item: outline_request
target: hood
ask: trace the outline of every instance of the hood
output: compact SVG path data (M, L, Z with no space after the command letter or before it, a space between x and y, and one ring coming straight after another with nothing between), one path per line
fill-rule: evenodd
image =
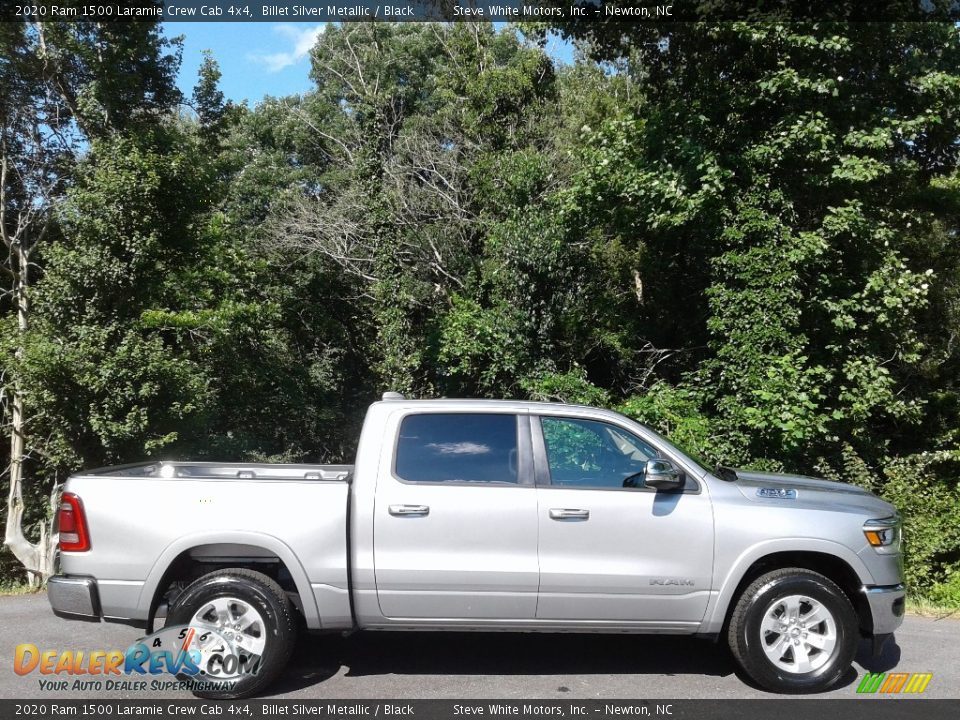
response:
M878 518L895 514L896 509L869 491L854 485L799 475L765 472L757 472L737 469L735 484L747 500L765 503L787 503L829 505L868 512Z

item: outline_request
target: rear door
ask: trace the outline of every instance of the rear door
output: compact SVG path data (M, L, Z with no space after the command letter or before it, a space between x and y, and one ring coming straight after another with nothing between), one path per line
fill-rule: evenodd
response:
M380 468L376 493L374 524L375 574L380 611L386 618L475 619L534 619L536 612L538 583L536 490L534 486L527 414L507 412L420 412L410 412L393 420L396 443L392 465Z
M643 471L648 458L663 457L661 450L620 425L584 418L546 416L532 419L534 451L539 487L539 557L541 576L537 617L542 619L605 622L618 621L680 631L697 626L705 611L711 583L713 554L713 519L709 496L696 480L688 477L685 490L664 492L643 486Z

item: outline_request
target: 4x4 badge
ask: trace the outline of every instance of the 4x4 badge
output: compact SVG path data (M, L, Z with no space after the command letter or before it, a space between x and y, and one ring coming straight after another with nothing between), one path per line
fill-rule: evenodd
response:
M796 499L797 495L797 491L795 489L791 489L771 487L766 487L757 489L757 494L759 497L779 499Z

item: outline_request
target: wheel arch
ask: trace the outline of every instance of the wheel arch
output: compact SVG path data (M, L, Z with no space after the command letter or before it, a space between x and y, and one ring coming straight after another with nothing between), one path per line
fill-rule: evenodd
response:
M821 541L798 547L789 541L770 543L753 548L738 559L722 584L715 601L706 613L703 634L720 634L724 632L737 600L746 587L758 577L769 571L789 567L797 567L820 573L835 583L849 599L858 616L860 633L868 635L872 632L873 620L869 604L862 590L863 586L872 582L872 577L857 555L844 546L828 541Z
M321 622L315 597L305 570L291 549L279 539L267 534L242 531L199 533L184 536L169 544L154 564L141 591L139 602L140 608L147 608L147 627L150 632L157 613L168 591L177 583L191 580L203 574L227 567L244 567L262 572L273 568L274 579L284 586L309 629L320 629Z

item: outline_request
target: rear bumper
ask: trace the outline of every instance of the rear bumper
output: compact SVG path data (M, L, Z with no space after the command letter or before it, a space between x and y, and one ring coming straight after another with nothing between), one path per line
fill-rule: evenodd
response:
M892 633L902 624L905 607L905 588L903 584L888 586L864 586L862 590L866 597L870 607L872 619L872 635L888 635Z
M99 622L101 618L101 607L96 579L90 577L57 575L49 579L47 587L49 601L53 611L59 617Z

